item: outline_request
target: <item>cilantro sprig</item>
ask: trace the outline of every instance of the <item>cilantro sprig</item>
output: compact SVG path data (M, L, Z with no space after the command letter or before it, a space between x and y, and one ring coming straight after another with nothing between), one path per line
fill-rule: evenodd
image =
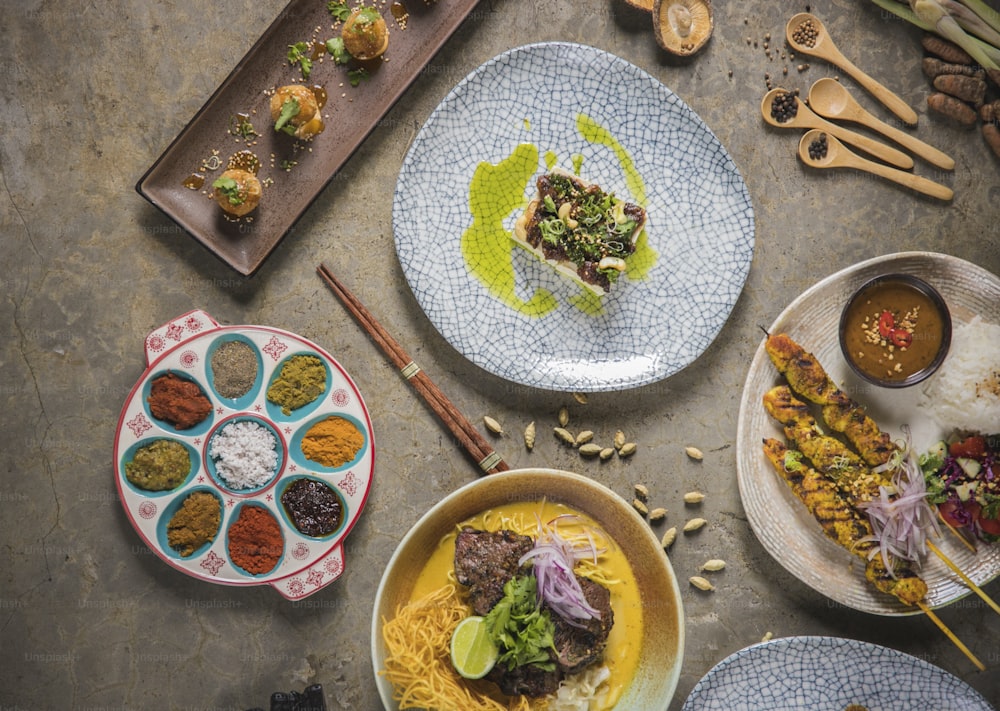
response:
M486 628L502 652L498 660L506 664L509 669L530 664L547 671L555 670L555 664L549 652L554 648L554 627L548 610L540 607L537 595L537 580L533 574L513 578L504 585L504 595L485 617Z
M274 127L275 131L282 131L289 134L294 135L295 127L288 122L300 112L300 105L298 100L293 97L289 97L282 103L280 113Z
M245 200L241 193L239 185L237 181L231 177L227 176L223 176L216 179L212 185L227 198L230 205L237 206L243 204Z
M308 79L311 72L313 62L310 57L311 47L309 43L301 41L288 46L289 50L287 56L289 63L293 65L299 65L303 79Z

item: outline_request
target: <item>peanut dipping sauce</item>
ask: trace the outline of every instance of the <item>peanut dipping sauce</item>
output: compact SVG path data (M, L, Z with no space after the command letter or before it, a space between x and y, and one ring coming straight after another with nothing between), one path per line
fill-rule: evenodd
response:
M897 384L901 384L932 365L939 356L943 343L950 340L950 321L947 315L929 294L905 278L886 277L873 282L858 292L843 314L841 325L842 346L846 357L854 368L873 378Z

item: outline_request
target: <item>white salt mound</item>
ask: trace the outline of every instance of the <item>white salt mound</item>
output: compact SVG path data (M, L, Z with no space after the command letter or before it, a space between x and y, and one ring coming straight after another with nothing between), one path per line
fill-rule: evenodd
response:
M277 462L276 441L274 435L265 427L253 421L240 421L227 424L212 438L209 448L209 454L215 461L215 468L219 476L231 489L249 489L263 485L273 476Z
M939 371L927 381L921 394L921 406L945 429L991 434L1000 432L1000 325L984 322L977 316L969 322L955 327L948 356Z

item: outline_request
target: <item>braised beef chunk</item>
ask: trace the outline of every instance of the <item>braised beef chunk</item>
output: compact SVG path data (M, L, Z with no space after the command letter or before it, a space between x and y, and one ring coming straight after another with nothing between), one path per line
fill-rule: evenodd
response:
M520 570L519 559L533 548L532 537L520 535L508 530L489 532L465 527L456 537L454 566L457 582L469 587L470 601L476 615L486 615L503 596L504 585Z
M567 674L572 674L582 670L602 657L613 622L613 611L611 607L609 590L600 584L578 576L586 601L601 614L598 619L576 620L582 627L574 626L555 613L550 614L554 624L554 643L556 650L556 660L561 670Z
M505 695L512 696L521 694L531 697L538 697L547 695L557 690L562 677L562 672L557 668L552 671L545 671L534 665L528 664L509 671L504 663L498 663L489 673L486 678L496 684Z

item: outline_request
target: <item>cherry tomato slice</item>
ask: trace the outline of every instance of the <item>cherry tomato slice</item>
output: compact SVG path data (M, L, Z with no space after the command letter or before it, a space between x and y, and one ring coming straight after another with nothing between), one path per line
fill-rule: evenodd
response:
M979 517L979 525L982 531L993 536L1000 536L1000 519L990 519Z
M893 345L899 348L907 348L912 344L913 336L911 332L901 329L892 329L889 334L889 339Z
M979 518L981 507L977 502L971 500L963 503L955 501L948 501L938 506L941 515L944 520L953 527L960 528L972 527Z
M981 436L971 436L961 441L953 443L949 446L949 454L954 457L960 457L980 460L985 456L986 450L986 445L985 438Z
M888 338L895 325L894 316L890 311L883 311L879 318L878 326L880 335L883 339Z

